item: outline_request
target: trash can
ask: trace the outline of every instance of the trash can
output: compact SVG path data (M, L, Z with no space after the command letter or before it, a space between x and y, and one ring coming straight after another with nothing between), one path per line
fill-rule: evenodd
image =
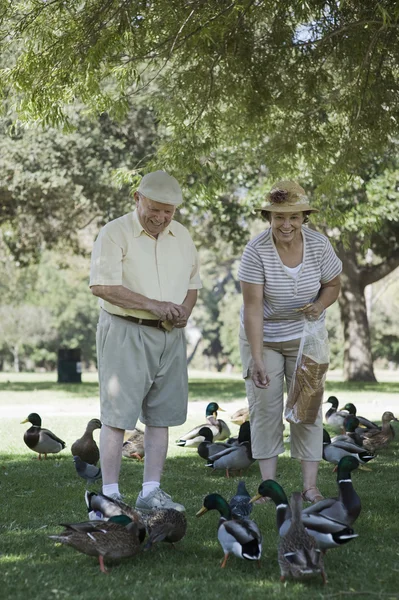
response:
M82 370L81 361L81 352L80 348L71 349L61 348L58 351L58 383L81 383L81 374Z

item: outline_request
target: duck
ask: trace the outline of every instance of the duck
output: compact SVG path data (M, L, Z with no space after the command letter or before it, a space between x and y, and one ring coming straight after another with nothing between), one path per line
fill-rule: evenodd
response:
M248 405L246 406L241 408L235 411L230 417L230 421L235 424L237 425L241 425L246 422L249 421L249 409Z
M343 521L333 519L326 515L321 514L322 508L328 508L336 501L333 499L325 499L303 510L302 511L302 519L309 535L315 538L318 547L324 552L330 549L339 547L357 537L353 530L348 524ZM286 493L280 484L273 480L265 480L259 485L257 494L250 500L251 504L261 498L267 497L272 499L276 506L276 519L277 529L280 536L285 535L291 524L291 511Z
M213 469L220 469L225 470L227 479L230 475L230 471L241 471L250 467L255 461L252 455L251 445L250 442L243 442L236 446L232 446L217 453L209 456L206 466Z
M371 429L367 431L362 435L363 445L369 452L376 452L390 443L395 435L395 431L391 425L391 421L398 421L398 420L391 411L385 411L382 416L382 426L381 430L377 429Z
M137 428L134 428L133 432L123 444L122 451L122 456L129 458L135 458L140 461L142 461L144 457L145 453L144 446L144 431Z
M280 538L278 546L278 561L280 569L280 579L283 583L288 576L298 580L306 579L321 575L324 584L328 581L324 568L322 552L317 546L317 541L307 531L302 521L302 496L300 492L293 492L290 504L292 516L290 525L288 529Z
M182 447L198 447L200 442L204 441L203 436L199 436L199 430L203 427L209 427L212 432L214 441L227 439L230 435L230 430L226 423L222 419L218 419L217 416L218 411L225 411L215 402L210 402L206 408L206 416L207 422L197 426L179 438L176 443Z
M215 493L206 495L203 502L203 507L197 512L196 516L200 517L208 511L213 510L217 510L220 515L217 537L222 547L224 553L224 557L221 564L222 569L226 566L227 560L230 554L233 554L239 558L254 561L252 560L260 561L262 549L262 536L256 523L250 519L232 518L231 510L226 500L220 494Z
M344 433L334 436L331 441L334 445L335 442L342 441L352 442L356 444L361 447L363 447L363 438L359 432L359 421L355 415L349 414L344 420L343 429ZM360 429L363 433L365 430Z
M363 466L375 458L375 454L368 451L365 447L361 447L352 442L345 441L343 440L332 443L329 433L323 428L323 459L333 464L337 465L343 456L353 456L357 459L361 466L360 468L364 470L371 470Z
M210 455L215 454L224 449L229 448L232 444L225 442L213 442L213 436L212 432L210 428L205 426L200 429L198 433L204 437L204 441L200 442L197 448L197 452L200 457L208 461Z
M343 410L346 410L350 414L357 417L358 420L361 427L362 428L371 429L381 429L376 423L372 422L366 418L361 416L357 415L357 410L356 406L352 403L349 403L345 405ZM361 431L361 429L357 432Z
M231 512L233 518L249 518L250 515L253 509L253 505L250 502L251 497L247 490L246 486L245 481L239 481L237 487L237 491L235 495L230 499L229 505Z
M30 413L28 416L21 424L30 422L32 426L24 433L24 443L32 450L38 453L38 458L40 461L43 453L46 460L48 454L56 454L63 450L66 446L65 442L56 436L54 433L47 429L41 427L42 421L40 416L36 413Z
M347 411L338 411L338 407L339 403L337 398L334 396L330 396L325 403L329 403L332 405L330 409L329 408L325 414L325 422L332 427L337 427L342 428L344 420L348 413Z
M243 442L246 441L251 441L251 434L250 423L251 422L247 421L240 425L238 435L229 437L226 441L227 444L232 445L238 445Z
M339 497L326 498L311 506L306 508L302 511L303 521L306 527L311 523L314 518L324 517L343 524L349 527L353 525L359 516L361 511L361 501L359 496L354 488L351 475L353 471L359 467L359 461L353 456L345 456L339 460L337 468L337 482L339 493ZM355 534L345 541L349 541L358 535Z
M148 540L143 549L148 550L153 544L162 541L169 543L173 545L178 542L185 536L187 527L187 521L184 513L171 508L165 508L153 509L148 513L144 513L131 507L118 498L111 498L103 494L98 494L91 492L86 492L85 499L89 515L93 513L99 514L106 518L122 514L127 516L137 523L140 531L146 531L148 535Z
M57 542L68 545L80 552L92 556L97 556L99 561L100 569L103 573L108 573L104 563L104 559L119 559L133 556L139 552L145 536L140 531L137 523L133 521L126 515L118 515L112 517L106 521L102 520L92 521L77 523L63 523L64 531L56 535L50 535L49 538Z
M97 429L101 429L102 425L101 420L94 418L89 421L86 427L86 429L82 437L76 440L71 447L71 452L73 456L78 456L85 462L92 465L96 465L100 458L99 451L96 441L93 438L93 431Z

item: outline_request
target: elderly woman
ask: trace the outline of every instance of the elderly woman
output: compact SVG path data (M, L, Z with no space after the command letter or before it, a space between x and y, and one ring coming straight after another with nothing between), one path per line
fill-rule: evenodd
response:
M305 226L309 214L318 211L311 206L303 188L293 181L280 181L274 185L267 198L268 204L260 209L271 225L247 244L242 257L239 273L243 296L243 308L241 312L240 349L250 411L252 449L253 457L259 460L262 479L275 479L278 455L284 452L282 415L283 407L284 379L288 390L294 371L304 324L304 318L325 320L325 310L337 300L340 288L340 273L343 267L326 236ZM322 417L320 409L314 424L290 424L291 456L300 460L302 467L304 500L314 502L323 498L317 486L317 476L319 463L322 457Z

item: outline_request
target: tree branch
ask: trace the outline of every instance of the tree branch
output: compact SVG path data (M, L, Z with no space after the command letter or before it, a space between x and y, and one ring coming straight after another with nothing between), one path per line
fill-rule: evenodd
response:
M361 276L361 281L364 287L378 281L390 273L399 266L399 249L397 249L384 261L376 265L366 266L360 269Z

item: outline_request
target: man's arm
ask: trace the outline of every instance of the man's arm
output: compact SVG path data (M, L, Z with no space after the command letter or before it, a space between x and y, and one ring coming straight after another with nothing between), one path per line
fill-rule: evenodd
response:
M121 285L110 286L104 285L93 285L90 290L94 295L101 298L110 303L125 309L132 309L145 310L151 312L158 318L162 320L174 322L185 318L187 310L183 305L179 305L171 302L163 302L148 298L140 294L136 293Z
M174 323L175 327L180 328L185 327L193 309L197 301L198 293L198 289L192 289L188 291L186 297L181 306L185 312L184 317L180 317L176 319Z

